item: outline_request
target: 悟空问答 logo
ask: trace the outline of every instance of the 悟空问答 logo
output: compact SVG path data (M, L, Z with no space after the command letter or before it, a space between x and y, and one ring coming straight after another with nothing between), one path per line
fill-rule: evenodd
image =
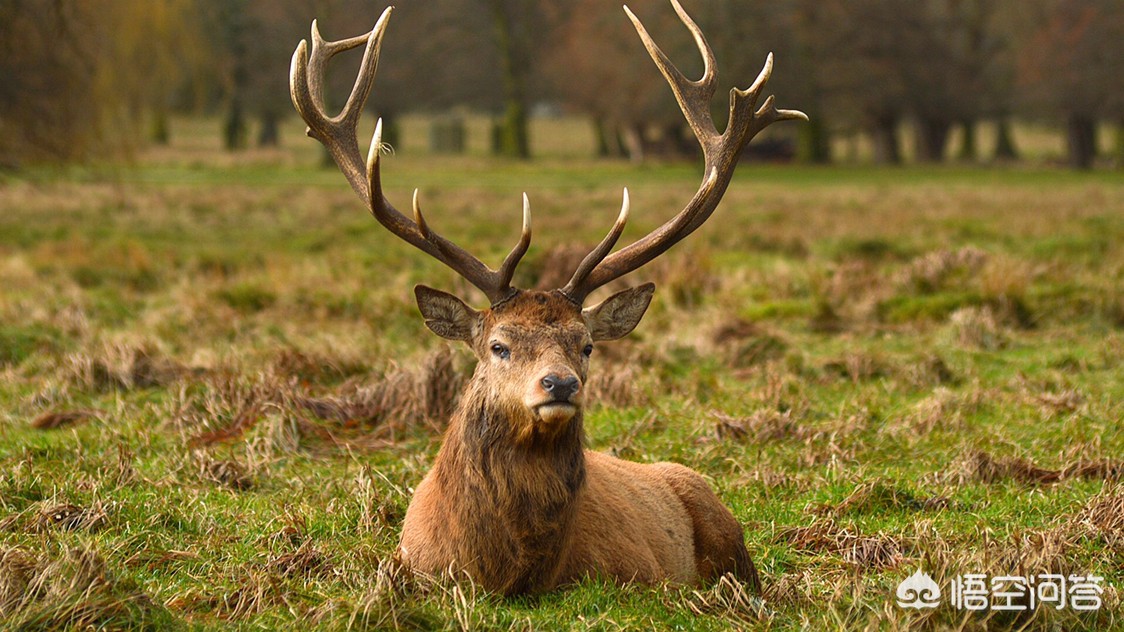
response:
M927 574L918 569L915 573L901 582L896 591L898 605L903 608L909 608L920 609L937 607L940 603L941 591L937 583Z

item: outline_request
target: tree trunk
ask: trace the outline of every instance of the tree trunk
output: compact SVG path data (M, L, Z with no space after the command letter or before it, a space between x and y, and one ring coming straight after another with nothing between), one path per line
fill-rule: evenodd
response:
M682 158L693 159L699 156L701 151L693 133L687 133L687 128L681 123L677 122L663 125L662 136L665 152L675 158Z
M976 162L978 158L977 127L975 120L969 119L961 120L961 125L963 136L958 158L961 162Z
M1115 141L1114 156L1117 168L1124 168L1124 117L1117 124Z
M871 130L874 154L874 161L879 164L901 164L901 155L898 134L898 119L896 115L879 115L873 122Z
M919 162L938 163L943 161L951 126L950 122L943 118L921 117L917 123L917 155Z
M644 125L633 124L624 126L621 131L623 144L630 161L634 163L640 163L644 161L645 157L645 148L646 144L644 136Z
M389 110L384 109L379 112L380 117L382 120L382 143L392 151L399 147L401 143L401 128L397 114Z
M167 110L163 107L157 107L153 112L150 133L152 142L157 145L162 146L167 146L170 142L170 130Z
M499 153L505 156L523 159L530 157L525 96L524 68L519 64L526 63L525 56L520 54L510 17L503 0L491 0L492 15L497 47L500 55L502 68L505 107L499 135Z
M608 158L618 158L624 156L625 152L622 141L617 126L607 122L605 118L596 116L591 119L595 135L597 157Z
M1090 116L1079 114L1070 114L1067 123L1067 137L1068 159L1071 166L1077 169L1087 169L1091 168L1096 157L1096 119Z
M826 164L831 162L831 138L826 124L822 115L817 113L814 116L810 115L808 122L798 126L798 159L802 161L817 164Z
M995 159L1001 161L1010 161L1017 160L1018 156L1017 150L1014 142L1009 119L1007 116L1002 116L997 120L996 137Z
M232 97L224 123L223 132L224 146L226 150L231 151L241 150L245 147L246 137L246 127L245 118L240 100Z
M600 158L605 158L610 156L610 150L606 127L604 120L600 117L594 117L590 119L594 129L596 144L596 156Z
M266 110L261 113L261 125L258 136L257 143L259 148L270 147L275 147L279 146L280 138L280 127L279 125L280 117L277 112L270 110Z

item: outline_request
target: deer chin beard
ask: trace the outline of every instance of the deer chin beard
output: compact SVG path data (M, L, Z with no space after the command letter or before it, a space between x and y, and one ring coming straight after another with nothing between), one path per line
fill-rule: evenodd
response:
M536 417L545 425L549 427L558 427L568 422L575 417L579 409L575 404L567 402L550 402L533 407Z

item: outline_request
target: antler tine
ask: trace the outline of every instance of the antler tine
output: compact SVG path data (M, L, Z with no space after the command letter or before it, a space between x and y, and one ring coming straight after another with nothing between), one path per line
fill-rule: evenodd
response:
M692 34L704 62L703 76L698 80L691 80L683 75L651 37L644 26L626 4L623 8L633 24L650 56L671 87L675 96L696 136L703 145L704 151L709 149L709 144L719 136L710 113L709 104L717 88L716 75L717 71L714 53L701 30L686 12L677 0L671 0L673 7L680 19Z
M337 41L323 39L314 20L311 30L311 52L307 40L301 41L294 52L290 69L290 92L295 107L308 126L308 134L323 144L353 188L367 204L374 217L393 234L445 264L482 291L495 304L510 297L516 291L509 287L515 266L530 245L529 213L525 205L524 234L499 271L492 270L477 258L430 229L422 215L416 189L413 198L413 220L400 213L384 196L381 184L380 153L382 146L382 120L378 119L366 160L362 156L358 147L357 128L360 116L373 86L382 40L393 8L388 6L368 34ZM329 60L338 53L358 47L365 42L366 46L358 75L347 101L340 113L332 118L323 109L323 83Z
M771 75L773 58L770 52L762 70L749 89L731 89L729 122L722 134L717 131L710 113L710 103L717 86L717 67L713 53L702 32L677 0L670 1L682 22L691 33L704 60L704 75L698 80L689 80L677 69L654 41L637 17L625 5L624 9L653 60L668 82L685 117L699 141L704 154L704 178L695 195L679 213L643 238L610 255L604 241L584 260L563 292L579 303L594 290L648 263L701 226L716 209L729 184L743 148L762 129L779 120L807 120L806 114L793 110L778 110L771 96L755 111L756 101Z
M363 162L359 153L356 128L360 114L372 87L380 53L382 40L392 10L389 6L382 14L370 32L366 34L337 41L327 41L320 34L317 21L313 21L311 29L311 53L306 40L302 40L294 52L290 69L290 91L294 105L308 126L307 133L325 146L355 191L366 201L370 201L364 175ZM350 95L340 114L330 118L323 109L323 84L328 62L338 53L364 45L366 46L357 79Z
M531 242L532 233L531 228L531 213L529 199L524 191L523 196L523 223L520 238L517 243L505 258L499 270L499 276L502 286L509 287L517 266L528 250Z
M622 234L630 213L630 200L627 187L623 189L622 202L622 208L614 225L600 243L583 259L567 284L561 291L565 295L580 304L586 296L579 293L579 289L585 281L588 276L607 256Z

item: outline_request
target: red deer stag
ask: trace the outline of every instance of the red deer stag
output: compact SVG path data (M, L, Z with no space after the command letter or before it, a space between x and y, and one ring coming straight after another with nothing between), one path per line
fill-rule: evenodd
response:
M676 0L671 4L693 36L706 64L701 80L689 80L677 70L628 8L624 8L650 55L670 85L704 152L705 174L699 190L680 213L643 238L610 255L630 213L627 189L618 219L606 237L584 258L564 288L545 292L512 288L513 271L531 243L531 225L526 195L521 238L497 271L434 231L423 217L415 189L412 219L397 211L383 195L380 171L381 120L378 124L365 162L358 146L355 128L373 83L381 42L392 10L388 7L369 34L339 41L324 41L313 21L311 48L302 40L293 55L290 78L291 96L312 137L322 142L376 219L392 233L448 266L486 294L492 305L479 312L451 294L420 285L414 291L426 325L443 338L468 342L479 360L475 372L451 420L433 467L418 486L404 520L399 553L408 568L431 573L462 569L487 589L506 594L543 592L592 574L620 581L692 583L730 573L758 590L757 572L746 549L741 526L697 472L672 463L637 464L583 449L583 391L594 343L622 338L633 330L649 305L655 286L650 283L625 290L583 310L584 300L596 289L649 263L703 224L713 213L729 184L743 146L774 121L807 118L802 112L777 109L771 96L757 109L759 95L771 75L772 55L749 90L731 90L728 126L719 134L711 118L710 103L716 88L716 62L702 33ZM340 115L329 117L321 104L326 64L337 53L366 44L359 75Z

